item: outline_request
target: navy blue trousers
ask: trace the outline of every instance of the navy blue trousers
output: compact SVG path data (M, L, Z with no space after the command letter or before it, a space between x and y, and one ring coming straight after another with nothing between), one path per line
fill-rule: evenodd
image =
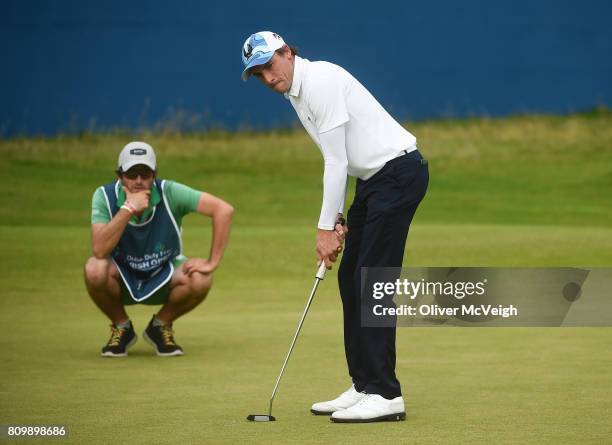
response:
M349 373L357 390L380 395L388 399L392 399L401 395L400 383L395 375L396 355L395 345L396 327L361 327L361 267L401 267L409 228L417 208L426 193L429 179L428 165L417 150L387 162L383 168L368 180L357 180L355 196L347 215L348 234L338 273L339 287L343 305L345 350Z

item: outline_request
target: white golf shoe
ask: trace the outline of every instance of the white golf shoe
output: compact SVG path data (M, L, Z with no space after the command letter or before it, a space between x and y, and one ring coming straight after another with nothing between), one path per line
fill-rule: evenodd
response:
M350 388L335 399L329 401L314 403L311 408L311 412L316 415L329 415L336 411L343 410L352 406L358 402L366 396L366 394L358 392L355 389L353 384Z
M345 423L360 423L384 421L402 421L406 418L404 402L402 396L389 400L377 394L367 394L358 402L349 408L339 411L335 411L331 417L332 422Z

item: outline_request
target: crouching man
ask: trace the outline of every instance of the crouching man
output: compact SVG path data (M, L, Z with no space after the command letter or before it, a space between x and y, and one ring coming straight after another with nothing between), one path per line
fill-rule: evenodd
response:
M212 286L212 274L218 267L228 242L233 211L232 205L210 194L201 192L176 182L158 179L155 152L146 142L131 142L123 148L118 158L117 180L95 190L92 202L92 240L93 256L87 260L85 267L85 283L91 299L112 322L110 339L102 349L102 357L124 357L138 339L124 306L137 304L162 305L161 309L154 315L143 333L143 338L152 345L158 356L183 356L183 350L174 340L172 325L175 320L193 309L203 301ZM212 238L209 258L188 258L182 255L181 224L183 216L194 211L212 218Z

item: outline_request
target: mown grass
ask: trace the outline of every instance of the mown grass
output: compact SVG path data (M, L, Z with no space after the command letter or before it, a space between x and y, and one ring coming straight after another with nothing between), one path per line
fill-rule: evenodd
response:
M278 423L247 424L246 414L266 411L267 400L310 287L314 270L313 241L321 194L321 156L301 130L260 134L89 134L51 138L20 138L0 141L0 171L3 193L0 199L0 287L0 322L4 329L0 341L0 424L68 423L71 443L357 443L604 443L609 440L612 405L610 330L605 328L519 329L406 328L398 330L398 375L403 384L408 412L407 422L381 425L336 425L308 413L309 404L343 390L348 384L343 356L340 307L333 272L322 284L274 405ZM430 164L430 191L415 219L408 242L405 264L455 266L610 266L612 262L612 115L604 111L590 115L540 116L425 122L409 124ZM161 174L226 198L237 208L231 243L207 302L176 323L177 338L188 354L175 360L158 359L141 339L126 360L103 360L97 355L108 334L105 320L87 298L82 281L82 264L89 254L89 217L91 196L96 186L112 179L118 150L133 137L147 140L157 148ZM210 225L202 217L189 216L183 228L187 255L207 255ZM154 308L140 306L129 310L139 333L143 329Z

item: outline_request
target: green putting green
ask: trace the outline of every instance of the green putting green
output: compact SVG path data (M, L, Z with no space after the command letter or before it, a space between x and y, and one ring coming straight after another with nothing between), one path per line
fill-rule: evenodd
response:
M4 192L0 198L1 287L0 310L0 424L67 424L70 443L346 443L602 443L609 439L612 392L610 380L612 329L599 328L398 328L398 376L402 382L408 417L406 422L362 425L337 425L308 413L311 403L335 396L349 386L343 354L340 305L334 271L322 282L275 400L275 423L247 423L248 413L267 413L267 401L312 285L315 270L314 237L321 192L321 162L319 153L301 130L283 132L192 135L162 134L110 134L0 140L0 175ZM409 124L430 164L431 187L409 234L405 265L437 266L612 266L612 115L605 111L564 117L537 116L428 122ZM187 355L176 358L158 358L140 335L155 308L140 306L128 309L140 338L126 359L102 359L98 352L109 336L108 322L87 297L82 280L82 266L89 254L89 204L95 187L112 179L118 150L130 139L145 139L157 149L160 174L225 198L236 207L235 223L227 255L215 276L214 287L205 303L175 323L176 339ZM207 255L211 224L195 214L184 220L185 253L189 256Z

